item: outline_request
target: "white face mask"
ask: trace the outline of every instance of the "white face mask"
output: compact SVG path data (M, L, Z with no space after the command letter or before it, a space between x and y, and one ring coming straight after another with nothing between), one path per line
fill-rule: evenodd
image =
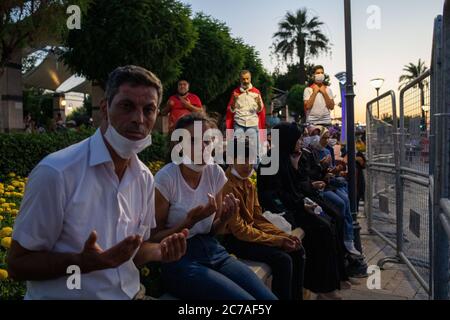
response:
M303 147L306 148L310 146L311 142L311 140L312 140L310 136L306 137L304 137L303 140Z
M231 172L234 176L241 180L245 180L249 178L253 175L254 171L254 169L252 169L252 170L248 176L247 177L243 177L238 173L234 167L232 167Z
M315 75L315 82L318 83L323 83L325 79L325 75L323 74L319 74Z
M337 143L337 139L329 139L328 144L330 145L328 146L334 147Z
M317 148L319 145L320 147L320 137L318 136L312 136L310 142L310 146Z
M118 155L123 159L130 159L133 155L137 154L152 144L152 138L150 134L143 139L139 140L131 140L119 134L115 128L110 124L108 124L108 127L104 137Z

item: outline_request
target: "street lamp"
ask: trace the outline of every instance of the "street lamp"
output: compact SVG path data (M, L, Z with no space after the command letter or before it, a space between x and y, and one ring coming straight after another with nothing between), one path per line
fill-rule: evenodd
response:
M376 89L377 93L377 98L379 95L379 91L381 87L382 87L384 83L384 79L380 78L376 78L371 80L370 81L371 85ZM379 111L379 101L377 101L377 115L378 119L380 118Z
M425 130L427 130L428 126L428 113L430 110L430 106L428 105L422 105L422 109L425 113Z

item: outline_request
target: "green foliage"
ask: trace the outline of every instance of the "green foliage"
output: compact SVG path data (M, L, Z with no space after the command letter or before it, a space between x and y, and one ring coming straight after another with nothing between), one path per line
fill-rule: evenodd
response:
M252 75L252 85L260 90L266 107L270 104L270 95L273 84L273 79L264 68L257 52L254 47L245 44L238 38L239 49L244 60L239 70L235 75L235 79L229 87L208 104L208 111L213 111L225 114L227 104L228 104L232 92L239 84L239 74L241 70L245 69L250 71Z
M42 89L31 88L23 90L23 111L24 115L30 114L33 120L42 125L47 125L49 119L53 119L53 98L52 94L44 94Z
M304 106L303 93L306 87L307 86L303 85L295 84L289 91L287 99L287 104L289 107L289 111L291 112L295 112L302 116L304 115Z
M231 37L229 28L224 23L203 14L197 14L192 21L199 36L197 43L191 53L182 60L183 70L181 77L189 81L194 92L201 97L203 103L208 104L216 98L220 94L227 90L232 84L236 82L237 76L244 64L244 57L241 43Z
M21 176L27 176L36 165L46 156L51 153L55 152L87 138L94 133L94 129L83 129L79 131L68 131L61 133L27 134L22 133L10 134L0 134L0 148L2 151L0 154L0 174L5 174L13 172ZM164 160L167 152L167 141L166 137L158 133L152 133L153 145L139 154L139 158L145 163L157 160Z
M1 1L0 10L0 51L0 73L1 75L5 65L12 59L14 54L19 50L26 47L40 47L44 43L52 44L57 43L64 37L67 31L66 22L68 15L66 15L66 8L70 5L78 5L83 12L92 0L59 0L33 1L13 0L11 1Z
M160 78L164 85L168 85L177 79L181 71L181 65L180 60L188 54L194 46L197 38L197 34L190 19L190 7L174 0L132 0L128 1L116 0L97 0L89 8L86 14L82 18L82 29L70 31L65 44L68 50L63 56L65 63L76 73L84 75L90 80L98 81L103 85L108 75L116 67L129 64L139 65L153 71Z

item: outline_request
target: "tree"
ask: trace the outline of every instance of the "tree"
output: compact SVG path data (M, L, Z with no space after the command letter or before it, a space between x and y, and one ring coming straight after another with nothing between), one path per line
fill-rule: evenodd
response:
M193 20L194 26L198 34L198 39L194 48L191 53L182 60L183 71L181 77L189 81L190 86L201 99L204 104L208 104L225 91L236 81L236 76L244 65L244 56L241 43L231 37L229 28L224 23L203 14L197 14Z
M403 87L408 83L414 80L428 70L427 66L426 66L425 62L420 59L419 58L417 65L413 64L415 63L410 63L404 66L403 70L405 73L400 76L399 81L400 84L399 89Z
M83 75L88 79L96 82L103 86L110 72L119 66L131 64L139 65L153 71L161 80L165 86L169 85L177 79L181 72L181 59L188 55L195 45L197 34L190 18L190 7L175 0L135 0L131 1L113 0L96 0L82 17L82 29L70 31L65 44L68 49L63 55L63 60L75 73Z
M399 90L405 86L410 82L416 79L421 75L427 71L428 69L424 61L423 62L420 58L416 66L414 63L410 63L404 66L403 70L405 73L400 76L399 81L400 85ZM425 80L418 83L418 86L420 94L420 103L422 119L421 128L426 132L426 114L422 107L425 105L425 99L424 86L428 84Z
M0 46L0 76L3 74L5 66L13 59L13 55L20 50L28 47L33 48L40 48L50 44L58 44L67 32L66 20L69 16L66 13L66 8L70 5L78 5L81 10L85 10L90 0L42 0L38 1L28 0L13 0L9 1L2 1L0 5Z
M305 114L304 109L304 105L303 94L306 87L306 85L295 84L289 91L287 98L287 104L290 112L293 112L297 114L300 118L304 118Z
M273 79L264 68L257 52L255 48L244 43L241 39L237 39L238 46L238 50L243 58L243 61L234 76L234 80L233 81L224 92L217 96L214 100L209 103L209 110L218 112L224 114L232 92L236 87L240 85L239 75L241 70L249 70L252 75L252 84L261 91L261 95L266 106L266 108L269 104L270 95L273 84Z
M322 31L323 22L319 21L319 17L308 18L308 12L306 8L298 9L295 13L288 12L283 20L279 24L279 31L273 35L274 41L274 49L276 54L282 57L284 61L294 61L294 58L298 59L299 67L299 83L303 85L306 81L305 65L307 57L314 57L318 56L322 53L327 53L330 49L328 37Z

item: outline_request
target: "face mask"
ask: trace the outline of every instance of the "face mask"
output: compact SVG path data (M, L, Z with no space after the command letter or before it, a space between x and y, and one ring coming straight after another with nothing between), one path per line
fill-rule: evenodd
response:
M249 178L253 175L254 170L252 168L252 170L248 176L247 177L243 177L238 173L234 167L232 167L231 172L234 176L241 180L245 180Z
M318 83L323 83L325 79L325 75L323 74L319 74L315 75L315 82Z
M107 130L104 136L106 140L111 146L118 155L123 159L129 159L134 155L140 152L152 144L152 138L150 134L143 139L139 140L131 140L126 138L118 133L116 129L109 123Z
M337 143L337 139L329 139L328 144L330 145L328 146L334 147Z
M320 137L318 136L313 136L311 137L310 146L317 148L319 145L321 148L320 141Z
M311 142L312 138L311 140L312 137L308 136L309 137L304 137L303 140L303 147L306 148L310 146Z

